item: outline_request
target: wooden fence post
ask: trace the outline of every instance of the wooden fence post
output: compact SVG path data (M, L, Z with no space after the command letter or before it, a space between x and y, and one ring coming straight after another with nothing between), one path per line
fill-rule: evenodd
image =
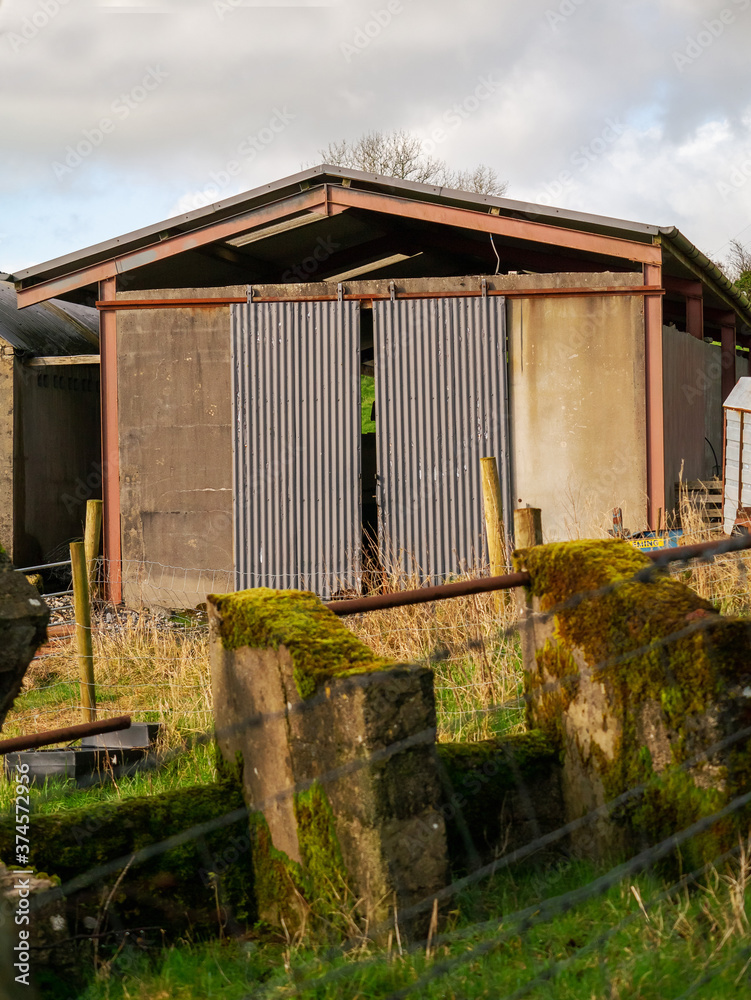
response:
M497 461L495 457L481 457L481 467L483 498L487 540L491 575L501 575L506 572L507 561L500 484L498 472Z
M75 542L70 545L76 631L76 639L79 666L82 712L84 722L96 720L96 702L94 676L91 616L85 547L83 542Z
M542 530L542 520L541 509L528 507L514 510L514 522L515 544L517 549L529 548L543 543Z
M90 600L97 596L97 587L95 577L96 561L99 555L102 525L103 505L102 500L89 500L87 504L84 543L87 568L87 576Z

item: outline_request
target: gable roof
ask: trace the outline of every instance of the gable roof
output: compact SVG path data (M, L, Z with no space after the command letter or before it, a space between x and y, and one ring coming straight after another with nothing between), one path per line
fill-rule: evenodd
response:
M714 295L713 305L733 310L751 327L751 304L726 276L674 227L661 227L393 178L322 164L244 193L15 273L19 307L57 295L86 292L95 298L98 280L117 275L129 288L183 287L247 283L291 280L284 271L306 259L317 245L327 247L326 267L316 266L316 279L326 279L346 259L351 267L374 264L380 277L416 275L415 267L428 268L428 260L410 263L410 258L444 252L447 266L463 264L462 273L493 273L497 265L538 271L594 269L640 270L644 263L661 263L673 276L703 280ZM399 264L393 263L395 247L402 246ZM447 236L440 247L440 231Z

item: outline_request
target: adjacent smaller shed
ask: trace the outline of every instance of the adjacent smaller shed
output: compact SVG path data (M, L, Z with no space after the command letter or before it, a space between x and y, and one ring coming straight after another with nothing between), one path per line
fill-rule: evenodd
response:
M86 499L101 496L98 316L95 309L54 299L18 312L14 286L0 277L0 539L17 566L47 561L64 542L81 535Z

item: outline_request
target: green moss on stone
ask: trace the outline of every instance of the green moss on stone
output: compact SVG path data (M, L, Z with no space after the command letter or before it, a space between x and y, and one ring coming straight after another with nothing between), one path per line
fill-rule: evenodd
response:
M250 850L245 809L240 787L219 783L160 794L103 803L95 806L32 816L33 862L37 868L56 874L64 884L77 876L161 843L173 836L188 833L184 842L134 864L125 876L114 904L124 926L163 926L168 935L184 933L189 929L217 933L216 896L212 874L216 874L223 901L229 904L236 920L247 923L255 918ZM12 858L15 832L11 817L0 819L0 858ZM101 904L102 882L76 896L82 907L96 913ZM191 834L195 827L243 809L235 821L197 836ZM103 880L109 889L119 874L118 870Z
M283 919L289 929L300 925L302 908L307 910L305 919L309 930L318 937L328 937L332 929L341 934L351 929L347 917L350 910L346 871L336 832L334 815L323 788L316 782L307 791L294 794L294 806L301 863L294 862L283 852L274 847L267 822L262 812L252 813L250 821L256 894L259 912L267 922L278 924Z
M302 894L304 888L300 865L292 860L283 852L274 847L267 822L262 812L256 811L250 814L249 825L252 854L255 899L259 916L269 924L279 926L282 918L290 930L296 928L300 922L300 910L297 896Z
M278 649L282 646L289 650L293 662L295 683L301 698L311 698L322 681L345 675L385 669L393 664L388 660L377 658L369 647L363 644L312 592L258 588L225 595L209 595L220 616L219 632L225 649L236 649L244 647Z
M737 764L717 777L730 778L726 792L698 788L689 772L678 768L693 752L687 736L691 718L701 716L735 680L748 671L751 628L746 620L721 618L713 606L681 583L656 570L651 560L624 540L608 540L551 544L514 552L514 565L531 573L530 594L539 599L540 610L554 613L554 640L537 653L537 670L563 681L560 692L536 697L532 709L535 721L553 736L572 695L565 682L572 675L570 650L578 648L593 671L592 680L605 682L612 708L622 727L613 759L607 758L594 743L589 746L609 799L646 782L649 791L628 812L633 829L654 840L675 832L713 811L744 787L738 779L751 770L745 745L736 752ZM638 743L634 712L649 699L659 706L666 726L680 735L671 745L672 762L662 774L655 775L649 755ZM715 850L724 830L716 826L703 840L700 852ZM527 677L530 695L542 677Z
M505 838L502 811L510 798L534 793L537 788L556 789L560 768L560 744L539 729L520 734L471 743L438 743L436 749L445 773L445 794L444 815L446 819L449 856L454 869L463 870L469 859L466 853L466 836L482 857L492 857ZM561 803L552 825L555 829L563 823Z
M569 649L562 642L548 640L535 654L537 673L537 677L530 678L525 670L525 690L535 690L539 683L539 678L549 676L558 682L548 690L542 690L537 693L534 704L527 702L527 721L545 732L549 738L555 738L559 743L563 736L561 727L563 714L579 691L579 668Z

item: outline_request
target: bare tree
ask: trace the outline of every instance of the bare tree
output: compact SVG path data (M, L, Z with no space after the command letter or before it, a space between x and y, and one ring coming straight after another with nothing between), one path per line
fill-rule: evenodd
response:
M397 129L389 132L372 131L353 141L345 140L330 143L318 152L325 163L423 183L435 184L482 194L503 195L507 188L507 182L499 180L495 168L481 164L470 170L458 171L450 169L445 161L425 154L419 137L404 130Z
M743 245L739 239L735 238L729 241L730 249L724 263L724 268L737 287L748 294L751 292L751 248Z

